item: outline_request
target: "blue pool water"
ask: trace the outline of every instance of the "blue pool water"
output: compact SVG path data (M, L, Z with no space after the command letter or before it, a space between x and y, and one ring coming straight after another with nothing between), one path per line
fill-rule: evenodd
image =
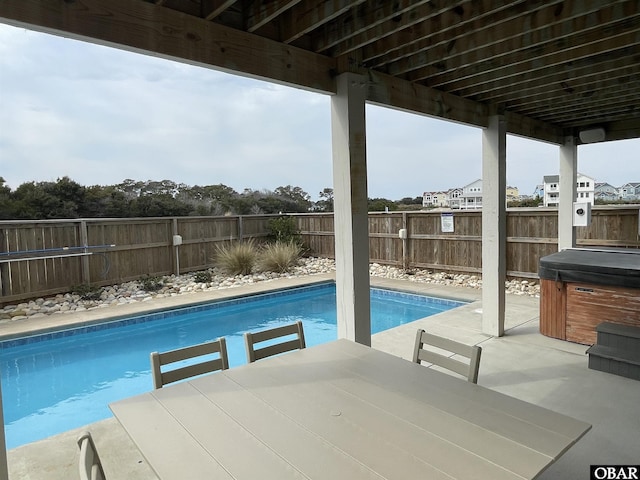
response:
M303 321L307 346L317 345L337 338L335 284L330 283L283 291L134 317L87 327L9 341L0 342L0 363L7 448L12 448L109 417L108 403L150 390L152 386L149 352L168 350L226 336L230 367L246 363L242 333L292 322L299 319ZM372 334L459 306L465 303L378 289L371 289Z

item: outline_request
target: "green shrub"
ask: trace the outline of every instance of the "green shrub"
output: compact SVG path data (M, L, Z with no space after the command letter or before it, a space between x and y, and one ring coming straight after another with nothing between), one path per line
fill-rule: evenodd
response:
M194 281L198 283L207 283L211 282L212 278L211 273L208 271L199 271L195 273L194 277Z
M297 264L302 252L302 247L298 244L292 241L288 242L279 242L264 245L261 249L257 260L258 268L262 271L267 271L283 273L288 271Z
M269 237L271 241L285 243L295 243L302 246L301 236L297 226L297 222L295 217L285 216L280 216L282 217L273 218L268 221L267 226L269 230Z
M251 273L255 264L257 255L255 245L253 241L249 241L242 243L238 243L222 246L217 246L214 261L217 266L222 269L225 273L233 275L247 275Z
M101 298L102 287L93 286L89 284L79 284L71 287L72 293L79 296L83 300L97 300Z
M155 276L146 275L141 277L139 281L141 286L144 291L151 292L156 291L162 288L164 283L163 279L159 277Z

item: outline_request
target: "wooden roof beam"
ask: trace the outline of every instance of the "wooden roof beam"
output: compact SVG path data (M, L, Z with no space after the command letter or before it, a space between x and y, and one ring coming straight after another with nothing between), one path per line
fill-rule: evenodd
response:
M246 30L249 32L254 32L299 3L302 0L271 0L268 2L264 2L261 0L255 0L250 3L248 10L248 14L246 22Z
M515 88L527 78L534 78L541 83L545 83L544 77L553 75L559 72L564 72L570 78L569 74L578 68L587 67L595 68L603 62L628 56L631 51L637 51L640 46L640 31L627 32L587 45L582 45L569 51L565 50L560 50L550 55L543 61L537 58L524 60L514 64L507 65L482 74L452 82L446 85L446 91L454 91L463 96L479 96L499 88Z
M447 52L451 50L452 38L456 41L469 33L472 28L485 28L490 25L511 20L529 9L528 5L520 3L513 6L511 1L496 1L484 0L460 9L454 9L448 8L422 20L411 27L397 32L374 44L370 44L363 48L363 61L366 66L372 68L391 63L406 57L412 57L416 51L420 53L439 45L443 46Z
M49 0L5 0L0 3L0 18L11 24L45 32L83 40L205 67L325 93L334 94L336 90L335 77L336 61L327 57L309 52L164 8L158 8L153 4L139 1L119 0L85 0L73 2L53 2Z
M593 50L594 54L598 54L597 44L604 48L600 29L604 27L609 28L616 33L615 39L608 48L613 49L634 42L620 37L625 32L637 32L640 21L640 13L637 9L632 13L626 13L622 8L616 11L612 8L597 12L598 16L610 15L594 25L588 23L584 16L554 25L544 19L540 31L515 29L520 32L518 36L511 36L509 41L488 43L480 41L482 34L475 34L465 42L475 46L471 51L462 49L463 53L445 60L435 60L438 64L438 69L432 66L420 69L407 75L409 80L418 81L424 78L429 78L429 84L435 87L445 85L455 81L464 80L499 70L505 65L522 64L531 58L531 51L535 48L537 64L561 62L569 55L574 56L576 49L582 47L583 55L587 55L587 50Z
M387 73L395 75L411 72L411 79L418 80L434 75L441 75L454 71L461 66L478 63L487 58L486 51L504 55L527 48L549 40L571 34L576 31L575 26L571 21L575 19L578 11L573 5L577 0L558 1L554 3L541 5L537 4L535 10L523 3L497 12L485 20L479 18L455 27L449 31L430 35L415 43L413 52L404 47L395 58L392 53L372 61L365 61L366 65L374 66L384 62ZM562 8L561 14L556 13L566 2L570 8ZM593 3L594 12L603 5Z
M313 50L317 52L323 52L353 37L370 29L383 22L409 11L415 7L427 3L433 5L441 3L441 0L398 0L394 2L383 2L377 3L372 7L366 2L360 6L354 4L351 10L340 17L329 25L318 35L314 36L313 42ZM337 49L333 56L340 56L340 51L350 51L354 49Z
M212 20L220 15L234 4L237 0L203 0L202 5L202 17L206 20Z
M423 15L433 16L444 9L438 10L436 3L428 0L418 1L405 1L396 2L382 2L378 8L362 12L357 20L345 25L350 27L356 23L368 26L339 39L331 48L331 55L336 57L347 54L363 46L377 41L393 33L404 29L416 23L420 22Z
M517 90L510 86L503 90L495 90L488 94L479 96L478 101L497 103L508 103L511 108L537 103L582 91L593 87L600 88L604 85L634 76L640 75L640 55L636 64L630 66L627 58L617 58L599 63L595 69L591 66L574 69L563 69L551 75L540 78L532 78L518 84ZM514 92L517 93L517 99L514 99Z
M633 120L616 121L610 122L602 126L605 128L607 141L620 140L639 138L640 136L640 117L636 116Z
M290 43L335 19L347 12L353 7L361 4L368 0L324 0L320 2L316 0L304 0L283 15L280 25L282 42L286 43Z
M468 100L427 87L412 83L384 74L372 70L368 72L369 82L367 100L373 104L389 107L477 127L486 128L488 124L489 106ZM507 131L511 134L557 144L562 144L564 140L564 132L560 127L507 111L505 115L507 119Z
M640 88L625 88L625 82L616 82L615 84L604 87L584 89L576 94L554 97L550 97L548 101L534 104L521 106L518 110L522 114L532 116L536 118L541 118L540 116L549 114L560 117L562 113L570 111L574 113L578 112L587 111L595 107L599 108L616 105L620 107L627 105L633 105L633 98L640 96ZM589 103L580 103L583 99Z

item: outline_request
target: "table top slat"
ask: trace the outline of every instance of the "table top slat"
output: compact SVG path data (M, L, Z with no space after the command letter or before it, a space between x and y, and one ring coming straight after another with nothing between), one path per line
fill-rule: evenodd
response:
M129 435L133 439L148 463L155 470L162 471L164 479L198 480L209 478L220 480L233 479L199 443L189 432L184 429L162 405L156 402L151 392L140 396L133 397L113 403L109 406Z

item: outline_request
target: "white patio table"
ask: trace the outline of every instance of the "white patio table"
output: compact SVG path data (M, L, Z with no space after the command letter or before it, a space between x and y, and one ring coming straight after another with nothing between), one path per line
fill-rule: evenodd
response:
M589 424L347 340L340 340L200 377L113 403L111 409L160 479L272 479L276 480L293 479L532 479L556 460L591 428Z

